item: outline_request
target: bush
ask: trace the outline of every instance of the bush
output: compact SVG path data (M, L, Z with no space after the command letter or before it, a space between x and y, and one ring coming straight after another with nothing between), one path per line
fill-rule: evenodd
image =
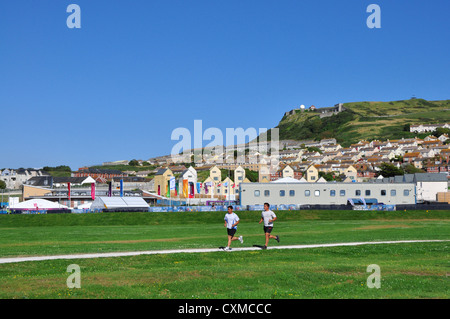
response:
M386 163L382 163L380 166L380 173L378 173L384 177L392 177L398 175L404 175L404 172L402 168L397 168L395 165Z
M71 168L69 166L61 165L56 167L51 167L45 166L43 169L43 171L50 172L50 171L55 172L71 172Z

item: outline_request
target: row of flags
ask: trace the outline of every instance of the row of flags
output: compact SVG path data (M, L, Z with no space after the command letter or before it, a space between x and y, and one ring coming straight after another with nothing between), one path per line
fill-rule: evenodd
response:
M185 198L194 198L194 184L185 179L182 186L182 192ZM175 196L178 196L178 193L180 193L180 185L176 181L175 177L171 177L168 183L167 193L166 196L170 198L171 191L175 191ZM204 182L206 183L196 182L197 193L201 193L201 189L205 189L205 194L209 194L209 189L214 189L214 182ZM95 183L91 183L91 196L92 200L95 200ZM112 197L112 182L108 182L108 197ZM121 178L120 183L120 197L123 197L124 192L123 181ZM233 188L235 188L235 183L230 183L227 182L223 183L223 187L228 187L229 185ZM68 198L70 202L71 196L71 183L68 183ZM217 187L221 187L222 183L219 183Z
M177 184L175 177L171 177L169 181L169 185L168 185L166 197L170 197L171 191L175 191L175 197L176 195L177 197L180 192L180 186L178 182ZM182 191L184 197L189 198L187 197L192 198L194 194L194 191L192 183L190 184L187 180L183 180Z
M194 183L188 181L184 178L182 188L182 193L185 198L194 198ZM175 197L180 193L180 183L177 183L175 177L171 177L169 181L168 180L168 185L166 197L170 197L171 191L175 191ZM201 193L201 190L204 189L206 194L208 194L210 189L214 188L214 183L212 182L200 183L202 182L196 182L197 193ZM233 188L235 188L235 183L230 183L226 182L222 185L227 188L229 185ZM221 187L222 183L219 183L217 187Z

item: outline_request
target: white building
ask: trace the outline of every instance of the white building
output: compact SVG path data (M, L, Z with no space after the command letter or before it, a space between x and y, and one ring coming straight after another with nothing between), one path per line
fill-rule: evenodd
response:
M49 175L40 170L30 169L19 169L15 170L13 169L5 169L2 171L0 171L0 180L3 180L6 184L6 188L11 189L18 189L27 181L32 177L43 176Z
M183 188L184 182L182 181L187 180L188 186L188 193L193 195L197 193L198 193L197 190L196 186L197 182L197 172L191 165L190 167L182 172L178 179L179 180L180 190L184 189ZM182 193L181 190L180 193Z
M427 201L437 201L437 192L447 192L448 188L448 184L447 175L444 173L419 173L414 175L413 180L416 184L417 200L418 202ZM408 176L405 176L405 179L408 179Z
M436 130L438 128L446 128L450 129L450 123L446 123L444 124L424 124L414 125L410 125L410 132L419 133L428 132L432 132Z

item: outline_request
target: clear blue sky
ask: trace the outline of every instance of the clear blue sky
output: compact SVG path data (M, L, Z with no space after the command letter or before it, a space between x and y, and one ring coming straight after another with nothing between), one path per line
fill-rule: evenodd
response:
M2 145L0 167L32 167L68 165L75 170L80 166L124 159L144 159L169 153L176 142L170 139L172 130L180 126L193 130L194 119L203 120L203 127L234 128L270 128L276 126L285 112L300 105L331 106L339 102L401 100L413 96L433 100L450 98L450 29L449 24L450 4L448 0L419 1L307 0L230 0L226 1L208 0L135 0L131 1L73 0L5 0L0 2L0 94ZM71 2L81 6L81 29L68 29L66 8ZM381 29L368 29L366 8L371 2L381 6Z

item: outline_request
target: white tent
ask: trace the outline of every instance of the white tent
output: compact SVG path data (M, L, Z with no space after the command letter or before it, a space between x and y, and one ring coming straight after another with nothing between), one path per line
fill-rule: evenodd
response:
M317 181L316 183L327 183L327 181L322 177L320 177Z
M77 206L77 209L90 209L92 204L92 202L87 203L81 204Z
M294 178L290 177L284 177L286 178L282 178L271 182L272 183L301 183L300 181Z
M43 199L32 199L30 200L24 201L19 203L13 204L10 205L10 209L19 210L40 210L61 209L68 209L68 207L64 205L62 205L58 203Z
M90 209L94 210L95 209L112 209L116 210L125 209L138 209L149 208L149 206L142 197L97 197L92 203Z

